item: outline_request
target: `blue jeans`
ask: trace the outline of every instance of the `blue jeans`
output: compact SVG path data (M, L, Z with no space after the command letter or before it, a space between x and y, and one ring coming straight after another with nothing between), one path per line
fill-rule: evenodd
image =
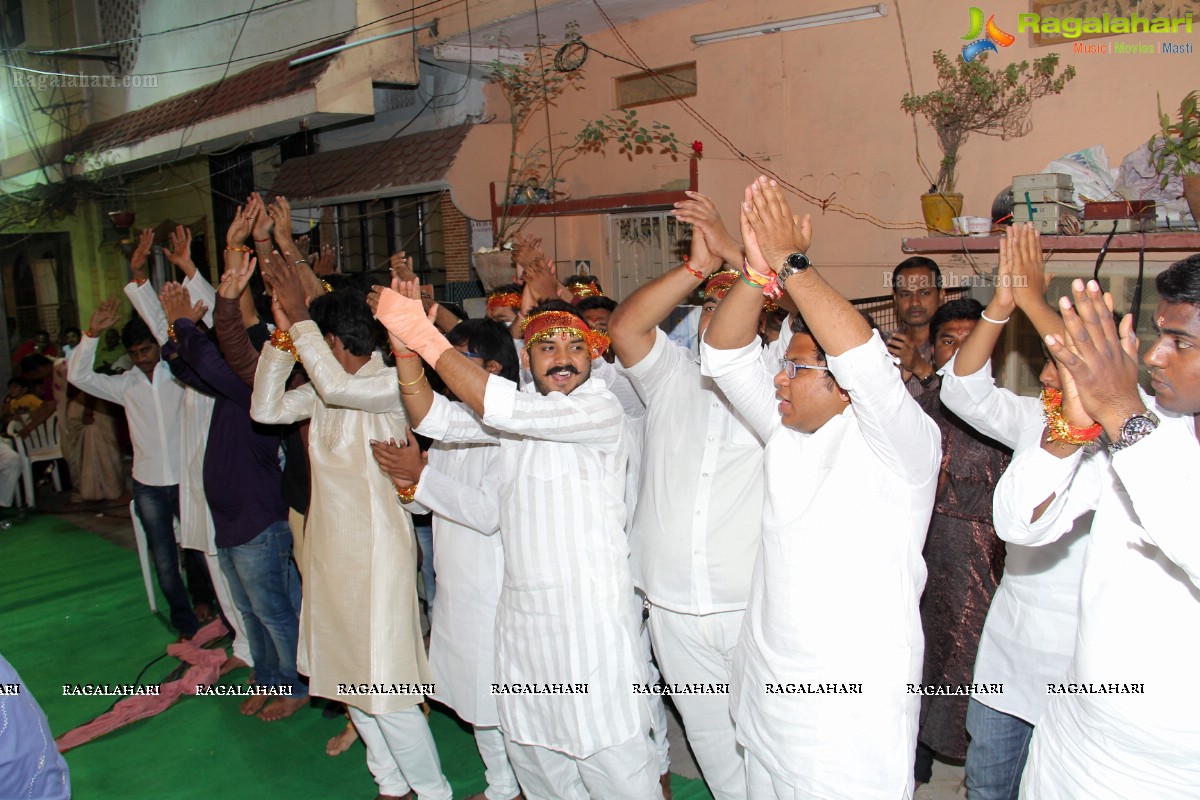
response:
M198 631L198 621L189 599L181 573L178 548L174 535L173 520L179 515L179 494L177 485L163 486L149 486L133 480L132 488L135 509L144 531L154 565L158 583L167 601L170 611L171 624L185 639L192 636Z
M968 702L966 728L970 736L965 768L966 786L970 800L1016 800L1034 726L1022 719L990 708L972 697Z
M420 572L424 586L425 598L428 608L432 609L436 592L436 575L434 570L433 549L433 534L431 525L416 525L415 529L416 537L421 549L422 557Z
M227 579L232 597L245 623L249 647L254 661L256 684L263 686L291 686L292 697L305 697L308 690L297 674L298 620L292 594L299 591L299 576L291 556L292 536L287 521L275 522L249 542L233 547L218 549L218 560Z

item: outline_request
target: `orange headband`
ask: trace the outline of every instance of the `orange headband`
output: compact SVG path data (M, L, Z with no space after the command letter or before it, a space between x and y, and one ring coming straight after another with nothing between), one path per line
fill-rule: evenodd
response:
M722 299L740 277L740 273L732 270L725 269L715 273L710 277L705 285L704 292L704 296L715 295L718 299Z
M526 317L523 330L525 341L524 345L527 350L534 344L557 335L567 339L572 333L583 338L593 359L598 357L606 351L610 343L609 337L603 333L592 331L584 321L572 313L563 311L545 311Z
M568 290L577 298L581 299L596 296L603 296L603 294L594 284L588 283L577 283L567 286Z
M489 310L503 307L520 308L521 302L521 296L516 293L496 293L488 296L486 306Z

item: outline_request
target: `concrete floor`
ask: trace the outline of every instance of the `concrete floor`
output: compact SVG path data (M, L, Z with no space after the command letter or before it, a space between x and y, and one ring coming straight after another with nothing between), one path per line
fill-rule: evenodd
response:
M83 529L94 533L131 552L136 550L131 523L128 503L116 503L70 504L68 492L56 493L48 486L39 487L37 499L39 513L51 513ZM932 782L917 789L914 800L961 800L966 797L962 767L935 761ZM668 701L667 706L671 764L672 772L687 778L699 778L700 774L685 737L680 719L673 706Z

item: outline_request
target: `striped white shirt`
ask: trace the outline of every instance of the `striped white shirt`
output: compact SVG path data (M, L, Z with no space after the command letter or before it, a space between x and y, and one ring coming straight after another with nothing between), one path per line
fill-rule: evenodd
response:
M568 395L553 393L543 396L531 385L520 390L511 382L492 375L486 387L482 424L468 415L448 415L449 404L437 403L420 426L422 432L446 442L499 441L500 449L497 475L505 569L497 621L496 664L498 709L502 728L516 742L550 748L581 759L643 733L644 698L631 690L648 679L639 641L640 610L636 605L625 530L625 474L628 455L627 424L619 402L599 379L591 378Z

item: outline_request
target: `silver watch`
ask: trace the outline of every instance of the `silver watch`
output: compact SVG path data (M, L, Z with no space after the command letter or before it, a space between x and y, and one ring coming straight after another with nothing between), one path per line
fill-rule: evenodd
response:
M777 280L781 287L788 279L797 274L806 270L811 266L811 262L805 254L797 252L789 255L785 261L784 265L777 271Z
M1160 419L1153 411L1147 411L1130 416L1121 425L1119 438L1108 446L1109 452L1113 453L1131 446L1154 431L1160 423Z

